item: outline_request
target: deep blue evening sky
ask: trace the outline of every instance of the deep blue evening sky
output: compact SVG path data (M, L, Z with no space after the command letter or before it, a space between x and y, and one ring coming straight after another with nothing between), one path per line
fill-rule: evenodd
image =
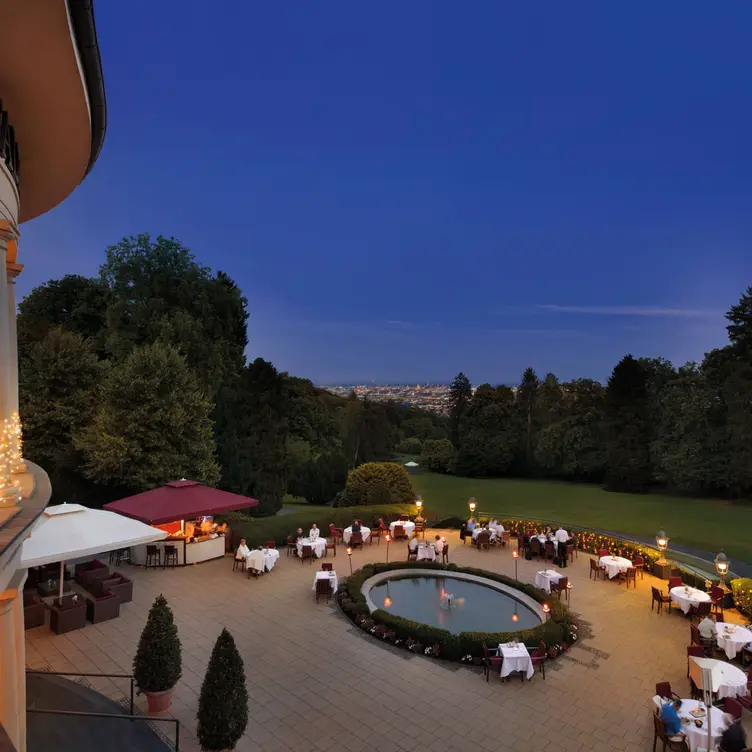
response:
M561 376L605 378L622 354L665 356L679 364L725 342L723 313L752 281L752 66L748 63L752 5L746 3L472 2L413 0L406 2L176 2L100 2L95 6L108 100L108 131L102 155L92 174L64 205L23 228L21 292L63 273L95 274L107 244L143 231L177 236L206 264L233 276L250 299L250 357L263 356L282 369L320 382L449 380L461 368L475 381L515 382L526 365Z

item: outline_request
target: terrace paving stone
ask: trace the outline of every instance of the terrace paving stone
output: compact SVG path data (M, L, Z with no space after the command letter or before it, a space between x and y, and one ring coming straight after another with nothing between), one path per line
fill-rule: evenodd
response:
M528 750L550 743L567 752L586 750L636 752L652 748L651 700L656 681L670 681L679 695L689 696L685 647L689 644L689 621L679 612L658 614L650 610L651 586L667 587L648 574L629 590L615 581L589 581L589 556L581 552L566 572L573 585L571 607L590 634L553 663L548 661L545 682L538 672L531 682L501 682L494 675L488 684L481 670L416 656L378 642L352 625L333 602L316 604L311 587L317 566L283 555L272 572L254 580L232 570L232 558L172 570L127 568L135 583L133 602L122 605L120 618L58 637L45 626L26 632L28 668L64 671L130 673L139 637L154 597L163 592L174 611L183 647L183 675L175 690L172 714L181 721L181 751L199 752L195 735L198 697L211 650L223 626L231 631L245 663L250 699L248 730L235 749L239 752L276 752L306 748L326 752L408 752L426 746L433 751ZM480 551L459 541L456 531L443 531L450 544L450 561L514 576L511 548ZM384 543L353 551L352 568L387 557ZM96 679L96 689L118 702L128 693L127 681ZM532 583L543 562L518 560L519 580ZM342 579L350 574L348 558L341 549L337 558L328 557ZM390 562L405 557L405 545L389 546ZM726 611L726 621L746 622L736 611ZM748 713L743 720L752 739ZM145 697L136 701L145 712Z

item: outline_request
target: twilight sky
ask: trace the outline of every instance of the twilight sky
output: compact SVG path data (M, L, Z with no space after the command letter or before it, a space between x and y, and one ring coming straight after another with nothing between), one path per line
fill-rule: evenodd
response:
M203 263L231 274L250 300L249 357L265 357L281 369L319 382L448 380L461 369L475 382L516 382L526 365L564 377L605 378L622 354L664 356L680 364L726 342L724 312L752 282L752 75L748 42L752 5L735 0L726 3L492 2L458 3L454 0L283 2L101 1L95 6L108 102L108 130L103 152L90 177L62 206L22 228L20 292L65 273L95 274L105 247L125 235L146 232L177 236Z

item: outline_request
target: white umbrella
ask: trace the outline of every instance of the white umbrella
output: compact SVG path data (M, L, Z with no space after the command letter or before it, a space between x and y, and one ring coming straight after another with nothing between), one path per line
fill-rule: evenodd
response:
M415 462L411 460L406 463L405 464L406 467L411 467L411 468L420 466Z
M63 588L64 560L77 558L163 539L167 537L167 532L112 512L87 508L80 504L63 504L46 508L33 528L29 537L23 542L20 564L22 568L30 568L60 561L60 582L59 597L62 598Z

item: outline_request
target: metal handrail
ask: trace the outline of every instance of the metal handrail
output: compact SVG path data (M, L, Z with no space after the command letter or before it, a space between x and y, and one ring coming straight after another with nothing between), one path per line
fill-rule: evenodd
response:
M78 672L64 672L37 670L30 670L26 669L26 674L53 676L68 676L100 678L124 678L130 680L130 715L134 716L134 675L125 674L84 673Z
M179 752L180 721L173 717L166 718L162 717L153 717L136 715L114 714L95 712L54 710L42 709L33 709L27 708L25 712L29 713L78 717L104 718L148 722L162 722L175 723L175 743L174 748L175 752Z
M610 537L648 549L660 555L661 551L654 545L618 532L611 531L571 524L565 521L535 517L510 513L478 511L475 517L496 517L500 519L520 518L530 522L547 524L551 526L561 524L569 529L585 532L589 532ZM694 560L711 569L711 571L697 569L688 563L672 558L672 551L665 553L667 560L690 571L694 574L707 579L707 575L712 573L713 563L689 553L679 552L681 556ZM726 576L730 579L739 576L730 570Z

